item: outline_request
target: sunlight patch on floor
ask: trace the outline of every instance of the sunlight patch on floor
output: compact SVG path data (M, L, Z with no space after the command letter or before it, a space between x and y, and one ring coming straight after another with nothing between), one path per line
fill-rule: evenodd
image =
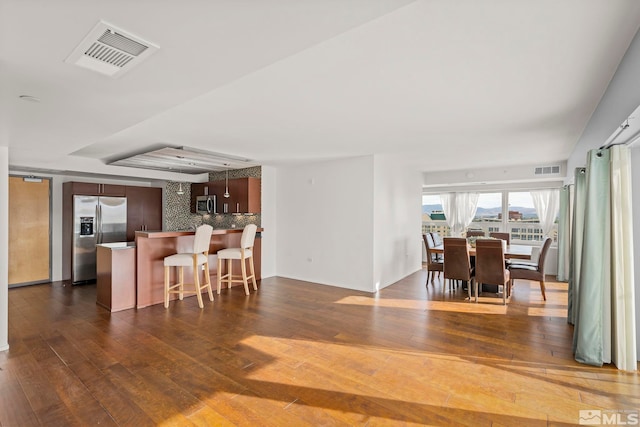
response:
M530 316L546 317L550 317L567 318L567 308L558 308L536 307L530 307L527 311L527 315Z
M432 310L481 314L506 314L507 307L495 304L483 304L466 301L430 301L409 299L397 299L375 298L360 296L350 296L335 302L341 304L395 308L421 310Z
M273 358L272 362L259 366L247 374L247 380L261 382L261 388L271 389L276 393L299 399L294 405L322 406L330 403L329 395L341 400L364 399L381 402L390 402L422 409L430 407L507 416L516 416L523 420L532 421L547 420L546 411L530 402L526 404L516 397L528 389L531 398L541 398L536 390L540 389L544 393L546 369L554 367L547 364L519 363L506 359L458 356L449 354L355 345L351 343L341 344L309 340L254 335L243 339L242 344L254 348L257 352L270 354ZM573 395L578 392L568 378L566 386L566 395ZM332 378L336 375L344 376L338 387ZM388 388L392 383L402 384L402 387ZM474 381L469 381L469 375L473 371ZM581 387L583 378L575 378ZM447 372L436 376L434 372ZM399 364L405 368L398 371Z

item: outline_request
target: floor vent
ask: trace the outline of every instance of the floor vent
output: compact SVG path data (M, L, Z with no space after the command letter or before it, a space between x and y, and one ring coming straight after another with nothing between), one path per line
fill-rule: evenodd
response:
M65 61L115 78L125 73L159 49L157 45L153 44L103 21L99 22L74 50Z
M551 166L543 166L535 167L534 172L535 175L555 175L560 174L561 169L559 165L553 165Z

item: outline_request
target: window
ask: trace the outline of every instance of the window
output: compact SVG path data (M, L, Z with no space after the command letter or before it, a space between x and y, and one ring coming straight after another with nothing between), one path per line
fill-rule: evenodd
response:
M502 224L502 192L497 192L493 193L479 193L477 210L474 219L467 229L474 230L482 230L487 237L490 232L500 231Z
M531 243L542 240L543 234L533 200L529 191L506 191L479 193L478 206L475 216L467 230L482 230L487 236L492 232L509 232L513 243ZM450 231L443 210L439 194L423 194L423 207L422 232L437 232L444 236L450 236ZM552 241L557 242L557 219L556 224L551 233Z
M423 195L422 206L422 233L425 234L431 232L437 232L442 236L450 236L450 229L446 222L446 219L443 211L441 199L439 194L429 194L427 195Z
M508 192L508 197L507 228L511 235L511 239L517 241L543 241L543 233L531 194L527 191L523 192ZM554 242L557 241L557 218L556 225L552 231L551 236Z

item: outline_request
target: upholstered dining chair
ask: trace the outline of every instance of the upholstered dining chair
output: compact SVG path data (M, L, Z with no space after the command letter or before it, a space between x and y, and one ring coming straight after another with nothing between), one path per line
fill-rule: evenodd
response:
M476 244L475 281L475 286L474 290L476 303L478 300L478 287L483 284L491 284L503 287L503 304L506 304L506 299L510 294L510 274L509 270L505 268L504 250L502 240L496 239L477 239Z
M452 280L457 280L468 281L467 285L469 294L469 298L471 298L471 288L473 284L474 271L471 267L468 244L465 238L458 238L446 237L443 239L444 245L444 277L446 282L448 280L449 289L452 290Z
M438 232L431 232L428 234L430 234L433 240L435 246L439 246L443 245L443 241L442 238ZM439 253L435 254L437 259L441 261L442 261L443 257L444 257L442 253Z
M519 279L530 280L539 282L542 296L544 301L546 301L545 286L545 267L548 251L552 241L550 237L546 237L543 242L540 251L539 257L537 262L528 262L525 260L512 260L508 267L511 275L512 287L514 279Z
M195 232L193 248L191 252L180 253L168 256L164 258L164 307L169 308L169 294L179 294L179 299L182 300L185 292L196 294L199 307L203 309L202 291L207 289L210 301L214 301L210 280L208 258L208 254L213 227L205 224L198 227ZM193 290L184 290L184 267L192 267L193 271ZM170 285L170 267L178 267L178 279L176 284ZM204 264L204 276L205 284L200 286L200 266Z
M466 233L466 237L486 237L485 231L481 230L468 230Z
M439 276L444 270L444 265L442 259L437 257L438 254L433 253L432 248L436 245L430 233L426 233L428 234L423 234L423 240L424 240L427 257L427 272L428 270L427 282L430 280L433 285L435 273L437 271Z
M510 243L510 233L506 232L490 232L489 234L489 238L490 237L507 241L507 245L511 244Z
M253 250L257 227L255 224L249 224L244 227L240 241L240 247L236 248L228 248L217 251L218 262L217 263L217 293L220 294L222 283L227 283L230 289L233 282L242 282L244 286L245 294L249 296L248 280L252 279L253 289L257 291L253 258ZM232 270L232 264L233 260L240 260L242 276L234 276ZM222 261L227 259L227 273L222 275ZM247 277L246 264L249 260L251 275Z

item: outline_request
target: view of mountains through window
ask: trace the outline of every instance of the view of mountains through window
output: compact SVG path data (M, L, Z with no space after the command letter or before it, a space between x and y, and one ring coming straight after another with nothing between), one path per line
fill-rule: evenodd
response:
M533 201L529 192L508 192L509 206L509 220L523 220L534 221L538 219L538 215L534 206ZM503 212L502 203L502 193L481 193L479 197L477 210L474 218L474 222L492 220L501 220ZM444 220L443 210L439 195L423 195L422 213L430 216L435 212L437 216Z

